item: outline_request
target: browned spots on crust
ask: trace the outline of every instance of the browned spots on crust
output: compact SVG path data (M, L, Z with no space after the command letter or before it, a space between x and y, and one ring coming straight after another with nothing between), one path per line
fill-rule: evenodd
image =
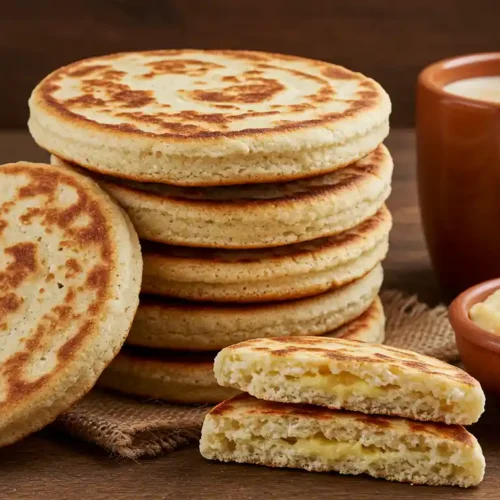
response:
M12 404L23 398L28 394L42 387L46 382L49 377L49 375L42 376L32 382L26 382L23 378L23 372L26 365L30 363L31 357L30 353L26 351L16 353L3 362L3 374L6 380L7 398L0 404L0 408L7 404Z
M229 412L234 409L233 402L232 404L233 399L229 399L215 406L209 413L212 415L221 415L225 413Z
M407 420L410 431L416 433L431 434L444 439L448 439L454 442L459 442L469 446L473 446L473 441L471 435L466 430L466 429L459 425L447 425L443 423L437 423L427 424L409 420Z
M99 76L104 79L121 79L124 75L125 77L126 73L122 71L111 69L105 71Z
M325 341L321 338L309 337L277 337L272 339L272 343L287 343L291 342L295 344L310 345L321 344Z
M53 308L52 311L57 315L59 320L65 321L69 319L73 310L74 309L70 306L66 305L58 305Z
M66 261L65 265L68 269L65 275L66 279L73 277L82 271L82 269L80 265L76 259L72 258L71 258Z
M97 265L89 273L86 282L87 285L91 288L97 289L100 299L104 293L109 282L109 266Z
M384 345L384 350L387 351L397 354L398 358L403 358L411 360L419 359L419 356L409 351L405 351L397 348L394 348L390 346Z
M362 414L356 414L352 413L351 415L356 415L355 417L357 421L372 427L378 427L382 429L386 429L391 427L391 420L378 416L374 416Z
M241 103L262 103L272 98L277 94L285 90L286 87L280 82L274 79L266 78L256 78L251 82L229 86L222 89L209 89L205 90L197 89L189 91L182 91L183 94L197 101L222 103L226 102Z
M286 414L300 417L313 418L316 420L322 420L331 419L333 412L332 410L325 409L310 405L302 404L270 403L266 402L265 404L264 413L273 413L277 415L284 415Z
M319 104L327 102L333 100L335 93L332 87L328 84L324 84L313 94L311 94L304 97L308 100L314 104Z
M0 408L7 403L11 404L43 386L49 377L53 375L54 371L49 374L40 377L33 381L26 381L24 377L25 367L49 348L50 348L51 336L56 332L61 329L67 328L72 320L72 307L65 305L57 305L52 308L50 312L42 316L39 321L33 335L26 340L24 351L18 352L5 361L3 365L3 371L7 383L8 397L0 406ZM64 365L59 365L55 371L62 369Z
M473 386L477 385L477 381L467 373L462 370L457 369L459 370L452 375L454 379L467 385Z
M189 124L167 123L164 118L166 113L147 114L142 112L121 112L116 115L118 116L134 120L142 123L158 125L164 128L170 128L172 124L172 126L179 126L178 132L186 131L186 133L193 132L200 129L197 126ZM137 127L133 127L134 129Z
M21 306L24 301L24 299L12 292L10 292L0 297L0 317L2 320L9 314L17 310Z
M264 74L264 72L260 70L248 70L243 73L243 75L246 77L253 77L260 76Z
M325 67L321 70L321 74L327 78L339 80L352 80L355 75L353 72L339 66L332 66L334 65Z
M331 88L328 84L323 78L307 73L300 71L287 68L286 71L291 74L299 78L300 78L312 81L316 83L321 86L321 88L325 87L331 89Z
M181 74L192 77L204 76L209 71L223 68L224 66L211 62L192 59L164 59L166 60L153 61L145 65L152 68L152 72L142 75L143 78L164 74Z
M136 112L123 112L117 113L117 116L129 119L143 123L156 125L174 132L185 135L191 134L201 130L197 125L186 123L168 122L165 118L171 115L164 113L146 113L138 111ZM197 113L195 112L188 111L184 117L187 121L188 116L192 116ZM215 119L216 115L207 115ZM181 114L178 113L174 115Z
M269 60L269 55L262 53L254 52L250 51L236 50L213 50L212 53L225 56L226 57L245 61L256 62L265 61Z
M22 222L26 224L31 223L33 218L40 218L43 225L50 226L57 225L70 239L61 242L61 246L70 246L74 243L86 245L96 244L101 246L102 256L105 257L109 251L107 228L104 216L101 212L97 201L90 199L86 192L74 178L59 171L41 168L37 169L25 169L21 166L17 166L11 169L12 173L26 172L31 178L29 184L19 188L18 193L19 198L46 196L48 202L53 200L59 185L73 188L77 195L77 202L65 208L54 208L50 203L46 203L44 208L34 207L27 210L21 217ZM83 227L72 227L79 217L84 215L90 217L90 223Z
M121 123L116 125L116 128L124 132L140 132L140 129L137 127L131 124L127 123Z
M2 234L5 229L8 225L8 224L5 220L1 219L0 220L0 234Z
M301 112L309 109L314 108L314 106L310 104L304 103L302 104L298 104L290 105L286 106L286 110L292 112Z
M214 104L213 107L220 109L233 109L238 110L239 108L237 106L229 105L218 104Z
M186 55L186 53L193 52L193 50L187 49L189 50L181 49L160 49L158 50L152 50L141 52L145 55L151 56L168 57ZM123 56L127 55L127 53L123 53Z
M155 101L152 91L126 90L128 91L124 91L118 92L113 96L113 102L122 104L118 107L125 108L134 108L143 107Z
M158 113L128 112L121 112L116 115L143 123L156 125L166 130L184 135L189 135L204 130L197 124L188 122L216 124L221 128L227 128L227 124L232 121L255 116L264 116L276 114L278 113L273 111L265 112L251 112L229 115L221 113L201 113L196 111L187 110L176 113L172 113L162 112Z
M30 182L18 189L18 197L21 198L38 197L36 196L44 195L48 197L48 201L52 201L55 195L55 191L60 179L59 174L56 174L48 169L44 171L39 169L36 176L28 169L22 169L22 167L18 167L11 173L24 173L30 176Z
M76 297L76 296L75 292L73 288L70 288L67 292L65 297L64 300L65 303L70 303L74 301Z
M106 104L104 100L96 97L91 94L84 94L79 96L68 99L63 102L67 105L77 107L79 106L84 107L103 106Z
M357 96L364 100L368 102L370 102L377 98L378 97L378 93L375 91L360 91L362 92L357 92Z
M91 332L94 326L94 322L89 320L84 323L77 333L77 334L72 337L60 347L57 353L57 357L60 363L61 362L72 358L78 350L84 341L88 336Z
M383 354L381 353L375 353L374 355L375 357L383 360L387 360L390 361L394 359L394 358L391 357Z
M153 91L145 90L132 90L128 85L106 78L82 79L81 87L82 91L88 94L94 94L99 91L106 94L106 104L117 106L121 108L135 108L145 106L155 101Z
M15 202L13 201L4 201L0 206L0 214L7 213L15 206Z
M58 356L66 361L79 353L78 349L95 328L98 317L106 303L110 276L113 271L111 256L115 250L107 232L107 222L98 201L94 199L85 181L64 170L32 164L14 164L3 166L2 175L14 175L25 182L17 190L16 207L25 207L19 219L37 226L44 225L48 228L59 228L60 239L59 246L50 250L57 252L69 247L84 252L91 252L99 262L89 273L84 292L94 301L88 306L84 303L81 314L74 308L82 304L77 299L75 290L64 282L54 283L56 276L52 272L45 275L45 282L53 288L62 290L59 297L66 291L65 298L52 307L50 311L39 318L35 327L21 340L24 344L24 350L20 350L2 363L7 396L0 405L2 409L48 384L48 380L66 367L68 363L60 362L48 373L33 380L27 379L27 368L39 361L54 344L54 339L64 338L71 333L71 338L59 349ZM11 258L10 263L0 273L0 318L19 309L24 300L15 290L33 274L40 271L36 244L29 242L23 242L4 249L6 256ZM82 271L82 266L76 258L68 258L62 267L71 275ZM45 303L43 294L47 295L46 288L40 287L32 305L37 306L37 302ZM74 196L65 198L62 207L58 200L64 190L73 191ZM17 201L33 198L34 203L17 203ZM84 314L86 323L81 318Z
M406 366L417 370L422 372L433 373L432 369L428 364L418 361L412 361L404 360L400 362Z
M131 56L123 54L92 58L74 64L55 72L43 82L39 90L46 103L71 120L79 120L98 127L118 131L122 133L182 140L187 137L206 140L222 137L233 137L291 131L315 126L353 116L372 107L377 101L380 90L360 75L327 63L277 54L269 54L246 51L206 51L208 55L223 56L247 63L240 74L220 76L219 82L208 88L180 91L183 97L209 103L215 108L217 104L232 103L250 104L266 102L283 90L280 86L280 79L266 78L265 71L279 72L314 83L315 89L296 106L276 105L275 109L284 113L301 113L314 108L318 111L312 119L298 119L287 121L285 116L264 126L256 127L248 126L237 128L237 121L245 118L243 114L233 120L231 128L226 120L184 123L182 117L175 118L161 117L153 111L150 117L160 119L155 123L149 122L152 126L143 128L138 124L97 123L99 121L85 116L81 109L95 107L102 113L113 116L116 110L125 109L137 110L151 104L161 110L167 109L167 105L157 102L154 94L141 89L135 90L123 82L125 73L117 70L108 61ZM142 78L149 79L159 75L187 75L199 87L209 86L213 80L201 77L211 72L216 76L225 63L207 61L195 50L171 51L142 51L135 55L139 64L144 65ZM335 89L330 85L333 77L340 79L353 79L360 89L356 98L344 100L345 108L335 112L320 114L321 105L335 99ZM79 79L80 91L83 95L64 102L54 96L60 85L60 81L71 74ZM304 71L300 71L301 65L293 66L281 62L296 61L303 64ZM308 72L307 66L314 69ZM250 117L263 115L246 115Z
M0 273L0 292L5 293L20 286L21 283L30 275L35 273L38 267L37 254L37 249L35 244L30 242L24 242L5 249L4 252L13 259L8 265L5 270Z
M68 69L67 74L68 76L76 78L80 78L86 76L88 76L92 74L111 67L107 65L82 65L84 66L79 66L74 69Z

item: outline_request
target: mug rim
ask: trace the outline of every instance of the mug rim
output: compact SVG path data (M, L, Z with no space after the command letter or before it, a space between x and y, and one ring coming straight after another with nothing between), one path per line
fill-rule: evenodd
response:
M444 71L463 66L471 65L483 62L496 61L500 62L500 52L482 52L480 53L466 54L443 59L435 62L425 67L418 75L418 84L424 86L429 90L443 97L447 97L466 104L493 108L500 110L500 102L495 102L458 95L444 90L443 86L441 86L434 81L435 75ZM500 71L498 74L500 78Z

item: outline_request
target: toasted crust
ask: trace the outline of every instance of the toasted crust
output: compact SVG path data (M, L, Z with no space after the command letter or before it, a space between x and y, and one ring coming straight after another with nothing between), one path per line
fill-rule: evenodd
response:
M341 326L362 314L376 298L381 286L383 275L381 266L379 264L365 276L340 288L312 297L290 301L241 305L233 304L194 303L186 301L169 300L143 296L127 342L136 345L182 350L216 350L241 341L252 338L297 335L321 335Z
M388 237L392 224L391 215L384 206L378 213L354 228L338 235L302 243L269 249L241 250L216 250L179 247L143 242L144 269L142 287L142 293L168 296L197 301L234 302L258 302L295 299L315 295L343 285L364 275L386 256L388 245Z
M433 421L466 425L476 422L484 410L485 397L480 384L463 370L438 360L403 349L336 338L314 337L277 337L251 340L227 347L218 354L214 367L216 378L221 385L233 387L265 400L314 404L334 409L341 408L366 413L394 415L425 421Z
M96 179L104 189L116 199L129 215L141 238L168 244L187 246L225 248L259 248L286 245L337 234L354 227L377 213L389 195L393 166L392 159L386 147L380 144L373 152L358 162L330 174L310 179L285 183L199 189L174 187L159 184L133 183L97 176ZM70 165L53 155L51 162L57 165Z
M421 423L395 417L379 417L343 411L328 410L313 406L267 402L242 394L218 405L208 413L203 424L200 451L205 458L229 462L251 463L275 467L291 467L320 472L335 471L344 474L364 474L395 481L434 485L450 485L469 487L479 484L484 476L485 460L477 440L461 426L430 423Z
M0 329L3 339L0 360L0 445L6 445L48 424L90 389L102 371L119 350L127 335L137 307L142 268L138 238L126 215L93 181L74 172L46 165L21 162L0 166L0 224L4 263L0 272Z
M120 392L147 398L155 398L177 403L196 404L211 404L220 402L240 392L236 390L222 387L218 385L213 374L213 367L214 353L186 353L155 349L150 349L128 346L124 346L120 352L103 373L98 382L100 386L116 390Z
M356 318L331 332L324 334L323 337L329 337L373 343L382 344L385 339L385 316L383 306L379 297L377 297L366 311Z
M329 63L278 54L244 51L208 51L187 49L124 53L82 60L54 71L35 88L30 99L30 130L39 144L58 156L99 172L138 180L187 185L214 185L283 180L327 172L356 160L370 152L387 135L390 99L378 83L362 75Z
M256 399L248 394L243 393L221 403L214 407L209 414L213 416L229 416L237 418L247 415L263 415L281 417L311 418L315 420L329 421L333 420L346 422L355 421L370 428L372 432L383 431L389 429L399 429L402 435L409 433L425 434L433 438L440 438L459 445L474 446L477 442L473 435L460 425L448 425L440 423L425 423L397 417L387 417L371 415L347 411L338 411L305 404L286 404Z

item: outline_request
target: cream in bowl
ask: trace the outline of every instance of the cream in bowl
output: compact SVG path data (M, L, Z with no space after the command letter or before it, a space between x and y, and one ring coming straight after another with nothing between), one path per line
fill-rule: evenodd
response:
M477 77L463 79L452 82L444 86L444 91L463 97L485 101L500 103L500 76L483 76Z
M469 311L469 317L475 324L484 330L493 333L500 334L500 290L497 290L486 298L485 300L477 303L472 306Z

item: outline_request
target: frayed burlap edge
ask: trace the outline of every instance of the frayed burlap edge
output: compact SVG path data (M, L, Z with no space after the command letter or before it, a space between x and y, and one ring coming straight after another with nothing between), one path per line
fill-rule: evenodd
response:
M199 439L201 427L204 417L209 408L176 405L157 402L142 402L135 399L95 389L59 418L55 424L61 429L85 440L92 442L116 455L132 459L156 456L186 445ZM417 297L393 290L387 290L380 293L386 316L386 344L407 349L451 362L457 361L458 357L453 332L447 318L446 307L442 305L432 308L418 301Z
M57 427L85 440L97 444L113 454L132 459L141 457L154 456L171 451L199 439L202 422L209 407L198 407L168 404L157 401L141 401L99 389L95 389L55 421Z
M447 308L442 304L431 309L427 304L420 302L415 295L409 295L396 290L386 290L381 293L386 319L386 337L385 344L396 347L406 349L437 358L452 363L458 361L459 355L456 345L454 333L448 319Z

